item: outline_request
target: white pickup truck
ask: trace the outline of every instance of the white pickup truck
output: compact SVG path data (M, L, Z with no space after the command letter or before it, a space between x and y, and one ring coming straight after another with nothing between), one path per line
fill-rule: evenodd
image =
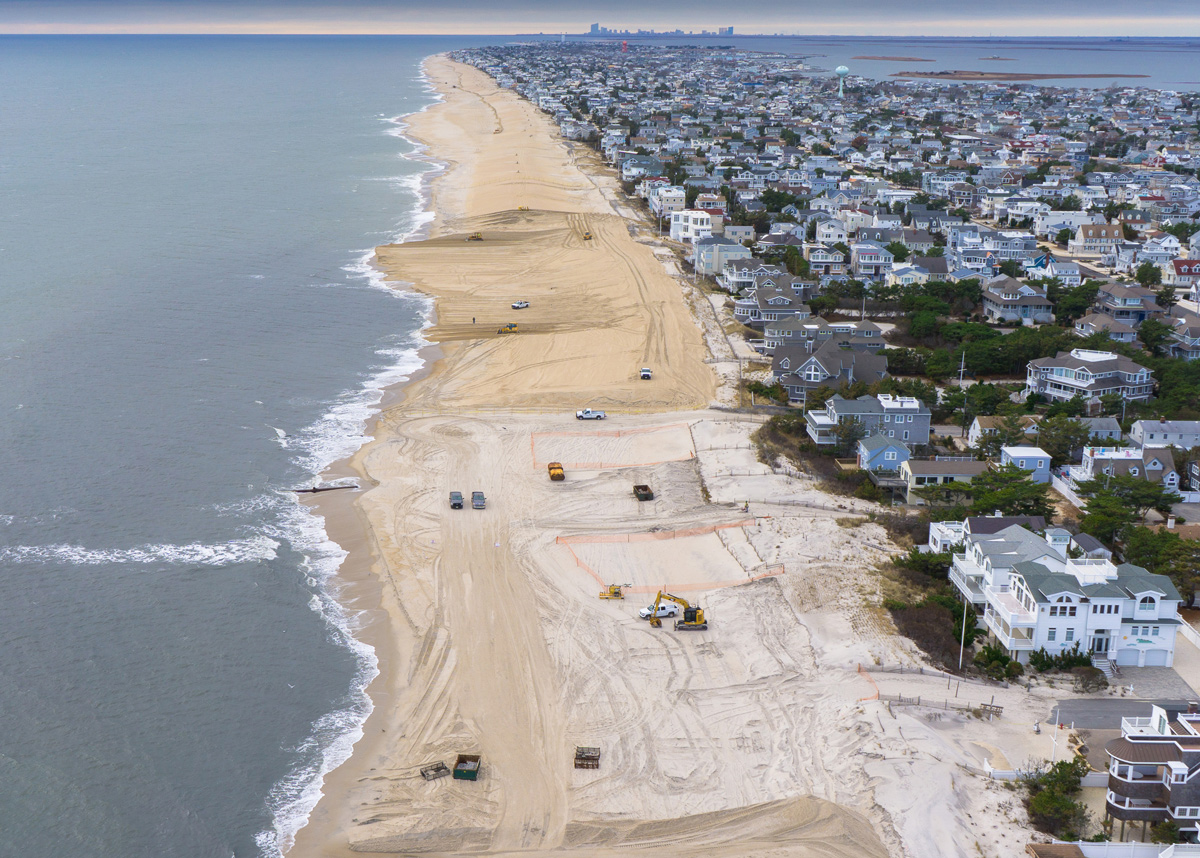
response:
M582 420L602 420L606 418L606 415L604 411L594 410L590 408L586 408L576 412L576 418Z

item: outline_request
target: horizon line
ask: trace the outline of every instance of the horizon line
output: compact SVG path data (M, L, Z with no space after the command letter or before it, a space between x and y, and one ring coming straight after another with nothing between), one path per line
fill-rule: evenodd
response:
M957 34L903 34L828 32L794 33L747 32L721 35L713 33L677 33L666 31L648 31L641 33L634 31L595 34L585 31L572 33L563 31L495 32L415 31L352 29L295 29L287 30L265 29L164 29L144 30L97 27L76 30L28 27L21 29L7 29L0 25L0 36L204 36L208 37L251 36L303 37L308 36L424 36L469 38L506 37L581 37L593 41L639 37L692 38L716 40L734 38L804 38L903 39L976 39L987 40L1016 39L1044 41L1057 41L1078 39L1123 41L1146 40L1179 41L1200 41L1200 34L1176 36L1154 35L1103 34L1046 36L1040 35L979 33Z

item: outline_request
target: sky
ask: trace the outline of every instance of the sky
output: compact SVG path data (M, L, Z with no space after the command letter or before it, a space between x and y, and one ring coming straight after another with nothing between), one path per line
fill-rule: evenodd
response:
M593 21L612 28L702 30L734 25L737 33L970 36L1200 36L1200 3L1195 0L1159 0L1147 8L1124 0L959 0L771 0L736 4L723 0L491 0L157 0L0 0L0 33L321 33L488 34L584 32Z

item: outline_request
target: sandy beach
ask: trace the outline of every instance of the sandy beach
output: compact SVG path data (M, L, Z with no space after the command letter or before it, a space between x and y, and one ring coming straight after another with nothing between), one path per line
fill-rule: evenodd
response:
M449 166L432 188L437 218L429 239L377 250L390 279L435 297L437 321L425 334L437 349L431 370L388 399L369 444L338 472L355 476L366 490L317 496L331 536L348 550L340 598L365 619L361 637L376 647L382 672L368 690L375 707L350 760L325 778L322 799L288 855L302 858L367 853L603 856L683 849L721 856L849 856L1020 855L1025 838L1011 827L1013 796L972 774L988 756L1032 754L1030 724L1053 695L966 687L959 699L1004 704L1017 716L998 733L968 713L891 712L878 693L959 695L940 677L869 672L921 662L885 617L873 566L900 549L866 515L872 504L822 494L811 480L759 463L750 438L761 417L712 409L719 384L711 353L658 240L622 211L615 180L591 151L562 142L548 118L474 69L436 57L425 68L446 102L412 118L410 132ZM708 630L653 629L636 614L662 588L706 608ZM423 780L420 767L466 753L483 757L479 781ZM449 508L451 490L487 493L486 510ZM598 770L573 768L576 746L600 748ZM601 424L576 421L573 411L589 404L610 412ZM599 600L602 586L626 584L626 600ZM562 461L567 480L549 482L546 463ZM654 501L634 499L634 482L652 486ZM520 333L496 333L515 321Z

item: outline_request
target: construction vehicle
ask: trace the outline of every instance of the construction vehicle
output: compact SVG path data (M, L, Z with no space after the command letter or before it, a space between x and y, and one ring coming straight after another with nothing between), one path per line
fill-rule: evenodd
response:
M466 241L483 241L483 236L481 232L475 232L467 235Z
M591 232L586 230L583 234L583 239L586 240L591 240L593 237Z
M519 333L519 326L515 323L510 323L500 328L497 332L498 334L515 333Z
M561 462L550 462L548 465L548 469L549 479L552 481L565 481L565 475L563 467Z
M654 499L654 493L648 485L642 484L635 484L633 487L633 493L638 501L649 501Z
M678 596L659 591L654 604L641 612L644 618L648 619L651 626L655 628L660 628L662 624L661 615L676 616L678 611L665 611L659 608L664 601L675 602L683 611L683 619L675 619L675 630L704 630L708 628L705 616L704 609L692 605L686 600Z
M524 205L522 205L517 207L518 212L519 211L529 211L529 207Z
M631 585L613 584L607 586L607 588L599 593L599 598L605 600L624 600L624 596L623 587Z
M599 769L601 750L597 747L577 746L574 761L574 768L579 769Z

